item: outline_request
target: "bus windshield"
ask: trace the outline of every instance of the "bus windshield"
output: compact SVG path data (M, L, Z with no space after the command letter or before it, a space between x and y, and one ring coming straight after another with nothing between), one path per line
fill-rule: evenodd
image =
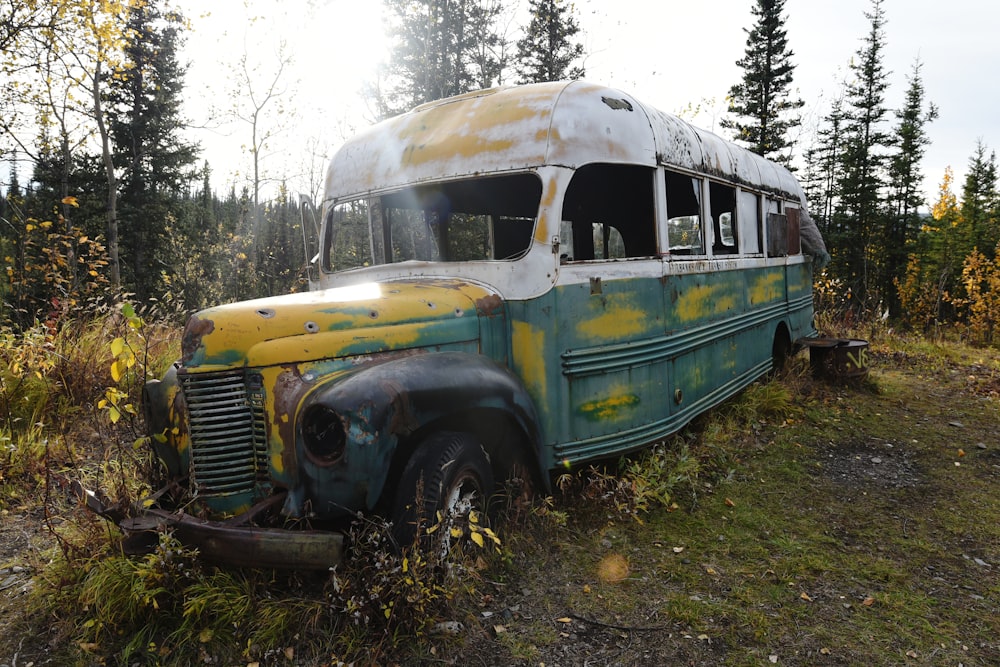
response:
M467 179L418 185L368 198L338 202L328 210L324 269L331 271L339 271L367 266L412 261L430 261L453 262L484 260L515 260L526 253L530 245L541 198L541 182L533 172L493 177Z

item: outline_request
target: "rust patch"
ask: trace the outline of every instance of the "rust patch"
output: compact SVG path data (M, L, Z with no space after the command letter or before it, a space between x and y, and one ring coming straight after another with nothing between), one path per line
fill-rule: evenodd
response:
M295 445L294 415L301 398L310 387L301 380L298 369L293 366L289 366L276 378L272 392L274 409L271 423L282 445L281 450L282 463L286 472L293 474L297 471L297 461Z
M206 319L199 318L195 315L189 319L183 334L181 346L181 357L183 362L186 363L190 361L194 354L201 345L202 338L207 335L211 334L214 330L214 321Z
M493 317L503 314L503 299L498 295L492 294L481 298L476 301L476 307L479 315L486 317Z

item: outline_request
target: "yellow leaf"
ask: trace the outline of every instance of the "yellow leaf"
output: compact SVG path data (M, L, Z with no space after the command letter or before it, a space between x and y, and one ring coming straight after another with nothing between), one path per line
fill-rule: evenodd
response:
M79 207L79 205L76 197L72 196L66 196L61 201L62 204L69 205L75 207Z
M556 622L567 624L572 623L572 619L568 617L564 617L556 619Z
M120 362L121 361L117 360L112 363L111 368L111 374L113 381L117 383L121 380L123 375Z
M117 337L112 341L111 346L111 351L113 356L117 357L121 355L125 348L125 339L122 337Z
M462 529L458 527L452 527L450 530L451 537L456 538L460 538L462 535Z
M199 643L207 643L211 641L213 637L214 633L211 629L207 628L201 631L199 635Z
M800 598L806 601L811 602L812 602L812 598L805 592L800 593Z
M483 538L481 534L477 532L473 532L470 536L473 542L475 543L480 547L484 547L484 542Z

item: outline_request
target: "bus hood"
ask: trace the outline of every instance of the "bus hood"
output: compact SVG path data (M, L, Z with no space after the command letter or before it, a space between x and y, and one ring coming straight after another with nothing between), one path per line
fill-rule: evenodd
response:
M419 281L369 283L227 304L202 311L189 318L182 338L182 363L186 368L204 371L286 364L477 340L480 334L479 316L492 316L501 312L502 299L496 293L482 286L458 280Z

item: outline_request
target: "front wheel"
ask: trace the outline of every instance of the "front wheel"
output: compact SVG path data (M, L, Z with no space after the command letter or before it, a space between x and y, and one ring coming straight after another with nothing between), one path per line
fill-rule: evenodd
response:
M480 442L471 433L457 432L442 432L431 435L419 446L405 466L396 495L393 512L393 536L398 546L403 547L413 543L418 535L426 535L428 529L436 525L443 553L450 549L453 533L468 534L469 513L476 511L485 516L494 485L494 479L488 455Z

